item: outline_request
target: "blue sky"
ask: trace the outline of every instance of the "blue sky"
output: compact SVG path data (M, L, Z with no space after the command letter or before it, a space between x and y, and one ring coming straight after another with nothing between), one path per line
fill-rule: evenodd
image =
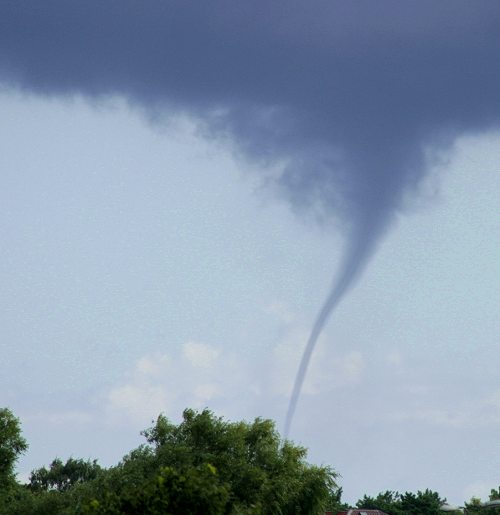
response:
M142 440L138 434L161 410L176 421L185 406L208 407L232 419L262 416L274 418L282 429L289 393L304 342L339 257L341 240L334 230L297 215L257 184L248 164L241 166L225 149L196 137L187 120L156 127L117 98L96 107L79 100L57 102L3 91L0 103L7 124L2 124L2 241L2 401L20 415L31 449L18 468L23 475L56 456L97 457L110 465ZM434 488L458 503L471 493L482 494L496 484L500 403L497 366L499 265L499 135L461 139L381 245L362 281L340 306L321 339L298 410L292 438L309 447L312 460L331 464L339 471L348 500L384 489ZM370 473L375 462L380 473Z
M0 310L2 361L0 404L10 406L21 419L31 449L18 465L21 476L57 456L95 457L110 465L142 440L139 434L161 410L176 421L185 407L207 407L228 418L272 417L282 431L296 371L314 320L346 255L357 260L348 291L322 332L312 357L290 435L310 449L310 460L335 466L348 501L383 490L436 489L454 504L498 486L500 395L497 361L499 327L500 165L496 76L488 66L494 53L496 9L491 2L471 14L463 2L449 19L444 8L424 22L427 4L408 3L408 11L395 9L389 24L383 13L395 5L388 1L381 13L371 14L369 4L336 3L338 14L320 2L299 29L295 22L304 14L297 3L285 17L272 2L266 24L247 11L216 9L215 25L204 27L204 15L172 4L171 20L154 1L137 19L121 10L117 20L105 10L98 15L49 2L56 19L36 10L35 4L23 11L6 2L0 66L2 240ZM144 39L122 40L127 23L150 29ZM158 33L162 47L155 53L151 44L162 23L174 32ZM200 29L189 36L171 21ZM77 32L59 29L74 26L76 13L81 17ZM20 37L28 25L33 29L29 38ZM91 46L86 31L95 31Z

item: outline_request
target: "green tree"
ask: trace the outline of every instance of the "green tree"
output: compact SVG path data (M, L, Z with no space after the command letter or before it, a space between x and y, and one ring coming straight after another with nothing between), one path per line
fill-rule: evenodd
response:
M418 491L416 494L409 492L402 494L391 491L380 493L375 497L371 497L365 496L356 503L357 508L377 509L381 510L390 515L437 515L442 513L440 509L445 500L440 497L438 493L427 489L424 491Z
M343 491L342 487L335 488L337 489L332 489L328 500L325 505L327 511L335 513L339 511L345 511L349 509L349 504L342 502L342 495Z
M15 484L15 465L19 457L27 450L28 446L26 440L22 437L20 425L19 421L8 408L0 408L0 490L4 490Z
M95 459L93 462L80 459L69 458L64 464L61 459L57 458L50 464L49 469L45 467L32 471L29 481L29 487L34 491L47 490L56 490L60 492L67 490L76 484L92 480L96 478L102 470Z
M415 494L408 492L401 495L401 508L403 513L414 515L442 515L440 508L445 502L445 499L441 498L437 492L427 489L424 491L419 491Z
M48 468L44 467L33 471L28 485L14 485L9 498L0 499L0 514L27 514L36 515L97 513L108 514L198 514L275 514L290 515L322 513L332 499L340 502L340 492L335 482L336 475L329 467L309 465L306 461L306 449L287 441L282 441L272 421L257 418L252 423L242 422L230 423L206 410L199 412L185 410L181 424L173 424L161 414L152 427L143 432L147 442L126 455L118 465L104 469L94 462L71 458L64 462L56 458ZM26 449L21 445L18 441L17 449Z
M306 450L287 441L282 442L271 421L258 419L251 423L242 422L230 423L206 410L199 413L187 409L179 426L171 423L161 414L153 426L143 432L148 444L130 453L118 466L106 472L104 476L89 483L93 497L86 506L106 512L134 513L147 508L149 513L167 513L176 506L183 506L182 513L198 513L192 506L211 505L215 513L249 513L276 514L321 513L336 486L334 480L336 476L330 468L313 466L305 463ZM79 492L86 488L82 485Z
M496 489L491 489L489 497L490 502L491 501L500 499L500 486Z
M500 506L488 507L484 507L480 499L472 497L469 502L465 503L465 510L467 514L471 514L492 515L500 513ZM500 487L497 489L491 489L489 497L489 501L500 500Z
M478 498L472 497L469 502L465 502L465 511L468 515L477 514L484 514L485 512L482 507L482 503L480 499Z
M388 491L380 493L375 497L365 496L357 501L356 505L358 508L377 509L385 512L390 515L402 515L403 513L401 506L401 496L398 492Z
M209 463L218 470L221 482L229 486L230 492L229 507L235 511L251 508L262 513L320 513L336 487L335 481L336 475L329 467L316 467L306 463L306 449L286 441L282 442L273 422L256 418L253 423L240 422L230 423L214 415L208 409L198 413L192 410L185 410L182 423L177 426L170 423L163 415L159 416L154 426L143 432L149 444L153 446L155 458L160 466L168 466L180 469Z
M229 493L228 489L218 481L216 469L209 465L197 467L190 467L181 472L170 467L163 467L149 480L143 480L136 485L131 485L119 492L108 490L105 495L88 501L82 510L87 513L118 514L135 514L140 513L170 515L181 514L199 514L216 515L224 513L228 501Z

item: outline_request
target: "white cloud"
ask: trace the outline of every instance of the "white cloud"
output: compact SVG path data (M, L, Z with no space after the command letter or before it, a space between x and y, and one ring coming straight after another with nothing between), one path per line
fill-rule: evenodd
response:
M270 314L278 320L286 324L290 324L294 319L294 315L286 304L286 303L279 301L275 301L270 304L264 309L265 313Z
M39 413L23 417L24 420L29 421L33 420L35 421L58 425L71 424L85 424L93 421L93 416L90 412L82 410L68 410L66 411L58 411Z
M401 368L403 364L403 358L402 353L396 350L393 350L386 355L386 360L387 364L399 371Z
M262 414L263 407L273 405L283 412L287 404L299 363L308 336L308 332L293 327L271 350L267 361L255 360L250 356L229 350L222 352L220 347L202 342L188 342L181 346L177 354L165 354L145 355L138 360L129 378L106 393L106 410L114 416L120 414L139 420L150 419L165 411L169 417L175 417L187 407L199 408L208 406L215 411L237 418ZM356 350L342 355L336 354L335 349L328 345L324 338L320 338L318 348L313 357L304 386L304 394L312 396L335 389L348 387L359 382L366 367L364 356Z
M466 486L463 491L463 495L464 499L468 501L473 497L481 499L484 502L489 500L489 496L491 489L498 487L498 477L490 480L478 480L474 481Z
M396 413L392 413L390 416L391 419L397 421L415 421L427 423L433 425L461 427L467 420L467 417L462 413L455 410L453 411L445 409L415 409L413 410L403 411Z
M217 384L211 383L205 383L195 387L193 392L197 400L203 402L208 401L221 394L220 388Z
M359 382L366 367L365 359L359 351L350 351L342 355L338 354L334 345L330 345L324 336L320 336L313 354L303 386L303 392L308 395L313 395L352 385ZM274 349L268 372L271 377L271 388L274 393L287 396L290 394L309 333L308 331L292 328L282 340Z
M405 389L409 394L416 396L421 396L429 394L431 390L431 387L427 384L408 384Z
M156 386L148 384L128 384L114 388L110 391L108 397L108 410L113 414L122 414L130 417L138 421L142 421L149 420L153 417L166 410L169 404L169 400L166 390L160 385Z
M187 407L203 408L209 402L212 408L214 403L223 403L255 391L247 386L250 382L250 369L245 361L232 353L221 353L219 348L209 344L198 342L188 342L181 346L178 354L163 354L145 355L138 360L132 373L127 380L113 388L106 395L106 411L112 418L123 415L139 420L150 420L163 411L169 416L177 416Z
M212 367L220 354L220 350L204 343L196 342L187 342L182 346L183 350L183 355L193 367L208 368Z
M480 401L463 401L453 406L441 406L423 409L421 408L409 409L389 414L389 418L396 421L420 421L431 425L455 427L464 427L493 426L500 425L500 390L492 392L492 395Z
M166 372L171 365L171 359L167 354L163 354L159 355L157 354L152 356L148 355L143 357L138 360L136 367L137 372L146 376L157 376Z
M361 352L357 351L351 351L341 358L339 360L339 369L342 374L342 378L345 382L349 382L353 383L358 382L361 378L366 366L365 360Z
M495 410L500 413L500 389L494 392L493 392L491 396L490 397L486 399L485 404L486 406L490 406L493 410Z

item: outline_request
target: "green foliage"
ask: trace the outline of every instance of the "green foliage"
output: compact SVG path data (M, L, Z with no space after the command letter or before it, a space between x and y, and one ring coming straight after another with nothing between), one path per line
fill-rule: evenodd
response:
M399 515L402 513L401 508L400 494L396 492L386 491L387 492L380 493L375 497L365 496L356 502L356 507L361 508L374 509L378 509L385 512L390 515Z
M482 503L480 499L476 498L473 497L468 503L465 503L465 509L467 514L482 514L486 512L487 511L482 508Z
M490 502L491 501L500 499L500 486L496 489L491 489L489 497Z
M230 423L206 410L199 413L192 410L185 410L181 424L174 425L161 414L153 426L143 432L147 443L132 451L118 465L104 470L95 462L71 458L64 462L57 458L48 466L32 471L28 486L14 485L9 497L0 502L0 513L10 514L140 514L279 514L288 515L321 513L337 491L334 472L328 467L311 466L305 460L307 450L288 441L283 442L271 421L258 419L251 423L242 422Z
M177 426L170 424L164 416L160 416L153 427L143 433L155 451L155 457L159 465L180 468L198 466L204 463L211 463L218 471L222 482L230 486L229 511L237 512L250 508L260 513L311 513L320 512L329 498L335 485L335 474L330 468L310 466L305 461L306 449L287 442L282 443L272 421L257 419L252 423L241 422L229 423L215 416L208 410L198 413L187 409L183 415L183 422Z
M0 491L4 492L15 483L14 467L16 462L20 455L26 451L28 447L26 440L21 436L20 422L8 408L0 408Z
M500 513L500 506L490 507L483 507L483 504L480 499L474 497L467 503L465 503L466 513L471 514L492 515ZM500 500L500 487L497 489L491 489L489 497L489 501Z
M78 497L74 495L74 487L80 484L86 483L96 479L102 470L97 463L93 462L70 458L65 464L59 459L55 459L48 469L43 467L31 473L29 485L17 485L9 490L9 494L0 499L0 514L17 515L46 515L64 513L79 513L73 508L78 506Z
M86 513L119 514L164 514L164 515L205 513L209 515L223 514L228 501L229 493L228 489L218 481L215 468L207 464L196 468L191 467L181 472L169 467L162 467L155 476L134 486L122 490L118 493L114 491L109 491L103 496L90 500L82 511Z
M16 489L11 490L9 497L0 501L0 515L48 515L66 513L65 509L68 505L68 500L61 493L54 491L46 492L46 491L35 493L23 485L17 485Z
M93 462L70 458L64 464L59 458L55 458L48 469L44 467L39 469L32 471L29 481L29 487L34 491L47 490L56 490L60 492L67 490L76 484L88 481L96 478L102 470L95 459Z
M251 423L243 422L230 423L206 410L199 412L185 409L182 422L176 426L161 414L152 426L143 432L147 442L126 455L118 465L104 470L94 461L69 458L65 463L57 457L51 464L33 471L27 485L20 485L15 482L14 467L17 459L28 447L21 435L19 420L7 409L0 409L0 515L141 514L176 514L279 515L322 514L326 510L335 512L348 508L341 500L342 490L335 483L337 476L330 467L309 465L306 461L306 449L289 441L282 441L272 421L258 418ZM358 508L379 509L390 515L441 515L440 507L445 501L435 492L426 490L415 493L382 492L375 497L365 496L356 503ZM495 514L499 509L481 506L481 501L473 499L466 505L467 513ZM500 499L500 488L491 490L490 500Z
M439 511L441 506L446 500L442 499L437 492L427 489L423 492L419 491L415 494L408 492L401 495L401 506L403 513L406 513L414 515L430 515L434 514L439 515L443 512Z
M341 497L342 497L343 489L339 487L335 489L332 489L328 500L326 503L326 510L335 513L339 511L347 511L349 508L349 504L342 502Z
M390 515L438 515L442 513L440 507L445 501L437 493L427 489L423 492L419 490L416 494L409 492L402 494L396 492L388 491L378 494L376 498L365 496L356 503L357 508L377 509L381 510Z

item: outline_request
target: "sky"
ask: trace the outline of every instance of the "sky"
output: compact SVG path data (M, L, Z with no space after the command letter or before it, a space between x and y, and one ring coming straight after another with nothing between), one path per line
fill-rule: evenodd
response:
M473 495L484 497L499 481L500 384L497 364L500 297L500 140L499 59L500 9L495 2L396 3L388 0L375 9L373 2L313 2L311 9L298 2L192 4L171 2L89 4L50 1L41 10L35 2L4 2L0 8L1 216L0 290L1 403L20 416L31 449L19 464L20 477L57 456L95 458L109 466L142 441L140 434L161 411L178 422L185 407L207 408L232 420L269 417L283 430L299 363L326 297L327 311L305 375L288 436L309 448L309 460L334 466L348 502L384 490L434 489L456 505ZM332 313L327 300L341 288Z

